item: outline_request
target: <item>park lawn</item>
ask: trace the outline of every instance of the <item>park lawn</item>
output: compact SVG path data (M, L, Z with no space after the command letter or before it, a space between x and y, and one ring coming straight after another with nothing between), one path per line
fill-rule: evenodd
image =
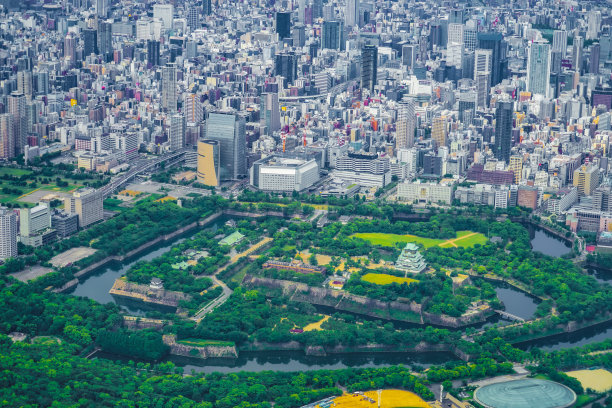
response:
M235 346L235 343L230 341L212 340L202 339L190 338L186 338L188 339L178 340L177 343L182 344L199 347L212 346L229 346L227 347Z
M484 244L487 240L486 236L480 233L475 233L471 231L457 231L457 238L447 240L426 238L408 234L404 235L385 233L356 233L350 236L366 240L375 245L394 247L396 242L406 243L410 242L423 245L426 249L435 246L439 246L443 248L458 247L471 247L477 244Z
M606 392L612 388L612 374L610 371L603 369L598 369L594 370L581 370L566 372L568 376L575 378L580 382L585 389L589 388L600 393Z
M0 175L5 175L9 174L13 176L19 176L32 174L31 170L6 167L0 167Z
M127 209L126 207L122 207L120 204L124 202L118 199L108 198L103 201L103 208L110 211L123 211Z
M402 284L405 283L410 284L418 280L410 278L398 277L393 275L385 274L371 273L367 273L361 277L362 280L367 282L372 283L379 285L388 285L394 283Z

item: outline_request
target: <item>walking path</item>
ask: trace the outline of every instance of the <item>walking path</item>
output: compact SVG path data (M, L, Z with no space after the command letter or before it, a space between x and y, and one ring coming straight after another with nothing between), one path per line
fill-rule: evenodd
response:
M450 244L455 247L459 247L454 243L457 241L473 236L479 234L475 232L474 232L464 235L464 236L449 240L439 244L438 246L442 246L448 244Z

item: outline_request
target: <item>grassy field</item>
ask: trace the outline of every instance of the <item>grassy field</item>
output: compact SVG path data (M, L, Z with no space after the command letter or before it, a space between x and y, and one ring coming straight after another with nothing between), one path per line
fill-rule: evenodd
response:
M178 340L177 343L182 344L199 347L212 346L230 346L230 347L235 345L235 343L230 341L212 340L199 339L191 338L186 338L188 339Z
M577 379L585 389L589 388L597 392L602 393L612 389L612 374L610 371L603 369L597 369L595 370L581 370L566 372L567 375Z
M405 243L410 242L423 245L426 249L435 246L439 246L443 248L458 247L471 247L477 244L482 244L486 243L487 239L483 234L470 231L459 231L456 238L447 240L439 239L426 238L413 235L404 235L384 233L357 233L350 236L357 237L368 241L374 245L394 247L397 242Z
M367 282L376 284L381 285L388 285L394 282L400 284L405 283L409 284L417 281L416 279L399 277L387 274L368 273L363 275L361 279Z
M126 207L122 207L119 205L123 203L124 202L118 199L108 198L104 200L103 205L104 209L112 211L123 211L127 209Z
M328 320L329 320L330 316L328 315L324 315L324 317L319 321L312 323L309 324L303 328L304 332L313 331L319 331L323 330L321 327L322 324Z
M5 167L0 167L0 176L5 175L19 176L31 174L32 172L26 169L21 169Z
M41 183L37 180L28 180L28 186L17 186L11 185L9 180L4 180L0 179L0 203L19 203L23 206L26 205L31 206L31 203L25 203L21 199L34 192L39 190L43 190L46 192L61 192L68 193L73 191L82 186L80 183L75 184L74 180L64 179L63 176L61 180L67 182L69 185L60 187L56 183L55 178L51 177L42 177L51 180L51 182L47 184ZM32 171L25 169L21 169L6 167L0 167L0 176L6 175L10 175L19 177L25 175L29 175L33 173ZM21 194L6 194L1 192L3 187L19 190ZM31 184L35 181L35 185Z

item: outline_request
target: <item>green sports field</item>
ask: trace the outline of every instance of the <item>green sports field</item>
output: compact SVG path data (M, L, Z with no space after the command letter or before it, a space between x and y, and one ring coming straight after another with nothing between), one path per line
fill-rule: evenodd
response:
M394 282L400 284L405 283L410 284L418 280L410 278L399 277L392 275L387 274L367 273L361 277L362 280L368 282L373 283L379 285L388 285Z
M458 247L472 247L477 244L483 244L487 242L487 237L483 234L470 231L459 231L456 238L447 240L426 238L413 235L404 235L384 233L357 233L350 236L366 240L375 245L394 247L397 242L406 243L410 242L423 245L426 249L435 246L439 246L443 248Z

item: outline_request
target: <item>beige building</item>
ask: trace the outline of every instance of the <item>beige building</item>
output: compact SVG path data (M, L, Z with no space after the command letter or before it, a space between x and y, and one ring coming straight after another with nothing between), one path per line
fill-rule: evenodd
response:
M514 173L514 183L517 184L521 181L522 175L523 160L521 156L512 155L510 158L508 169Z
M197 166L197 182L209 186L219 186L220 145L219 142L215 140L203 140L198 142L197 155L198 153Z
M89 188L85 188L75 192L74 192L72 196L65 199L65 210L66 212L78 215L78 219L79 227L83 228L87 226L103 219L103 197L95 189Z
M442 146L446 146L447 142L447 120L445 116L441 116L433 120L431 138L435 140L438 147Z
M573 174L573 185L577 187L580 195L584 195L589 196L593 194L594 190L598 187L599 183L599 170L595 165L591 164L587 165L585 164L576 169Z
M442 203L450 205L452 201L452 183L435 183L408 182L398 184L397 191L397 198L400 200L412 203Z

